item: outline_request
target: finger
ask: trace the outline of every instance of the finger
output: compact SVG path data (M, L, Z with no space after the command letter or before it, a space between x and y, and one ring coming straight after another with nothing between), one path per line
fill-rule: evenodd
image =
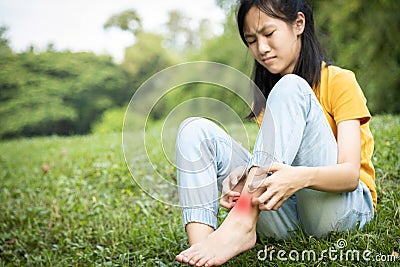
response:
M228 202L220 200L220 206L227 209L230 209L230 206Z
M259 204L258 206L260 211L268 211L268 209L267 209L265 204Z
M236 199L239 197L235 198L228 197L226 198L221 198L220 201L220 205L225 208L230 209L231 209L235 206L236 202L235 204L235 199Z
M257 167L257 171L256 171L255 175L258 176L262 175L268 172L269 170L270 169L265 166L259 166L261 167Z
M231 198L238 197L242 194L241 193L236 191L235 191L230 190L226 192L223 192L222 196L223 198L228 197L228 198L231 197Z
M235 202L220 202L220 206L225 208L229 210L231 209L235 206Z
M253 202L252 200L253 205L260 205L265 203L269 201L273 196L273 192L271 190L267 190L258 197L257 198L253 198Z
M276 196L274 196L270 199L264 203L264 208L267 210L272 210L277 203L281 200L281 197L274 195Z
M287 199L282 199L271 209L277 211L283 204Z
M268 178L268 175L265 175L265 174L261 176L257 176L255 175L252 182L250 183L249 184L248 189L249 187L249 192L252 193L258 189L263 188L268 188L270 185L270 181L266 178Z
M277 162L273 162L275 163L271 163L269 170L269 171L274 172L281 170L285 165L281 163Z
M229 191L227 195L230 197L237 197L235 198L240 197L240 192L234 191Z
M240 194L233 196L229 196L227 195L222 197L219 202L221 206L227 209L232 209L235 205L238 198L239 200Z

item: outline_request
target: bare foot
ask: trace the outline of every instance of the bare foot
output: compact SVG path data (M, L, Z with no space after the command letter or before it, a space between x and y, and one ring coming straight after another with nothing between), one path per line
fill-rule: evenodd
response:
M187 263L194 266L204 266L208 267L221 265L237 255L254 247L256 241L255 220L249 214L245 214L238 207L234 207L229 213L227 217L218 229L212 233L204 240L191 246L190 248L182 252L176 256L176 260L182 263ZM250 209L248 212L252 212Z

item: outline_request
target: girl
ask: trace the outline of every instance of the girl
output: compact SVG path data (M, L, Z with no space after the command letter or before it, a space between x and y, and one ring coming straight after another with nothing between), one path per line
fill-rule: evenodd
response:
M374 170L371 160L373 149L373 138L369 129L370 114L366 106L366 100L352 72L328 64L324 59L322 50L314 32L313 17L310 6L302 0L242 0L237 13L237 19L240 36L255 58L253 79L267 100L254 99L253 114L260 127L252 155L212 122L202 118L189 118L182 123L177 138L177 159L180 200L183 207L183 220L191 247L177 255L176 260L196 266L211 266L220 265L236 255L253 247L257 236L289 239L292 233L301 228L306 234L321 237L332 231L342 231L354 229L359 222L359 229L372 219L377 200L374 178ZM218 203L216 199L218 188L223 190L220 205L232 210L217 230Z

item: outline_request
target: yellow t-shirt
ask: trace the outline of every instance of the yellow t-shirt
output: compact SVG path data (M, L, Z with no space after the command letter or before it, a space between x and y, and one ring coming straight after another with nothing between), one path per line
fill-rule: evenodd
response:
M320 87L318 89L313 88L334 134L337 139L337 124L343 121L350 120L359 119L361 123L361 157L360 180L364 182L370 190L375 208L377 203L377 197L375 181L375 171L371 160L374 147L374 142L372 134L369 127L369 121L371 116L366 105L366 99L357 81L353 72L334 66L325 67L324 63L322 67ZM261 114L256 118L256 122L260 125L264 114L262 111Z

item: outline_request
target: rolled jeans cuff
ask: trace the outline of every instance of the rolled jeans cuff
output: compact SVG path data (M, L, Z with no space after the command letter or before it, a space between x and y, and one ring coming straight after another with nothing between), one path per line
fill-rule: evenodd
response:
M204 208L198 207L195 207L191 208L184 208L182 212L182 218L184 227L189 223L193 222L205 224L210 226L214 228L214 230L217 229L218 225L218 221L217 214L216 215L214 211Z

